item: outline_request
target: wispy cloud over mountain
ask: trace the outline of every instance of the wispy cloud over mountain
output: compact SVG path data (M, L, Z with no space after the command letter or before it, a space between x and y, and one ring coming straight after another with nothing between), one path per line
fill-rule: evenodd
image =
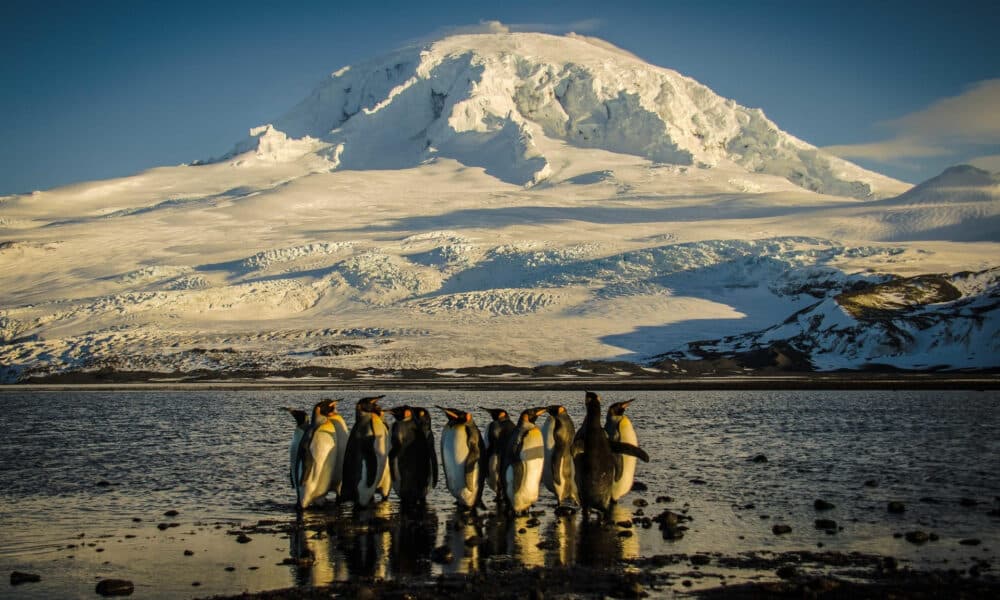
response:
M894 132L893 136L882 141L869 143L827 146L824 150L846 158L867 159L882 162L897 162L901 159L920 158L954 155L960 147L1000 145L1000 83L1000 79L991 79L976 83L959 95L941 99L923 109L881 124Z

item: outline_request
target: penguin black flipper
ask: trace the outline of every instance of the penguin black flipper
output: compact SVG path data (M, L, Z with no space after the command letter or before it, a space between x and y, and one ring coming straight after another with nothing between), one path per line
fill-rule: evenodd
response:
M614 477L615 481L619 480L622 476L624 468L624 464L623 457L622 453L615 452L614 457ZM611 442L613 447L616 442Z
M571 456L575 458L579 455L583 453L585 449L585 444L583 439L578 432L577 436L572 445L571 452Z
M470 427L466 427L466 436L468 452L465 463L465 469L466 489L477 489L474 487L478 482L478 475L480 471L481 443L481 437L478 431Z
M644 450L634 445L622 442L609 442L611 447L611 451L619 455L625 454L636 457L645 462L649 462L649 456Z
M430 433L428 437L426 438L427 450L431 467L432 479L432 488L436 488L438 483L439 469L438 458L435 446L433 433Z

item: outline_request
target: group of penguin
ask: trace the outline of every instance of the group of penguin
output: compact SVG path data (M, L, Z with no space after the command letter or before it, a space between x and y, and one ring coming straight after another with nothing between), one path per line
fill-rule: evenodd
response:
M515 515L524 514L538 499L542 484L556 496L559 507L577 504L587 519L591 510L599 511L608 520L613 504L631 489L637 458L649 462L648 454L638 446L637 434L624 411L633 400L611 404L602 426L600 397L594 392L586 392L586 418L578 431L563 405L525 409L515 423L504 409L484 409L492 418L484 438L469 412L437 406L448 418L441 435L440 448L447 488L462 509L485 508L482 498L485 486L494 491L499 506ZM351 430L336 409L339 400L327 399L316 403L310 415L301 410L285 408L297 421L290 447L289 479L296 493L296 510L302 511L333 493L339 501L353 501L357 507L368 507L378 494L384 501L393 490L404 507L424 505L429 491L437 485L439 464L428 409L405 405L383 410L378 403L384 395L359 399L355 406L355 421ZM394 417L391 430L385 422L386 412ZM535 421L545 413L549 417L539 428Z

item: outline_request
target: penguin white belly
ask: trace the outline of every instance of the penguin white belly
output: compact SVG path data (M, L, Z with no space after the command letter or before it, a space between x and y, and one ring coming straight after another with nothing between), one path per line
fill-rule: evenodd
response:
M555 487L553 470L560 466L553 463L553 453L555 445L555 419L550 415L539 429L542 436L544 452L542 481L546 489L552 492L558 496L558 492Z
M625 495L631 490L634 480L637 458L629 455L622 455L622 471L621 476L614 481L612 488L612 498L616 501ZM632 425L628 418L623 416L619 424L618 433L618 441L636 446L638 446L638 442L636 434Z
M552 482L552 486L548 488L555 494L559 503L571 496L570 491L570 487L571 479L562 474L567 470L563 467L567 461L571 461L570 456L565 453L560 456L553 456L551 464L547 463L545 467L545 471L544 475L549 477ZM555 483L552 473L557 471L560 473L560 480L558 484Z
M306 508L318 499L326 495L330 489L336 457L336 441L333 430L323 427L314 432L309 449L314 461L314 466L310 473L304 474L305 479L302 484L302 507Z
M340 496L343 477L343 471L344 459L346 452L347 442L349 438L349 430L343 418L339 415L332 415L330 419L334 427L336 443L336 453L332 479L331 484L331 490Z
M297 478L296 472L299 448L302 439L304 435L304 430L297 427L293 434L289 449L289 466L292 485L295 486Z
M382 495L383 499L388 498L391 488L392 479L390 470L388 467L389 435L388 430L384 423L380 419L375 422L375 451L378 465L376 478L377 482L376 486L376 490Z
M508 495L511 499L511 504L514 511L519 512L526 510L538 500L539 492L544 464L544 451L541 433L535 428L526 434L518 458L524 469L524 476L518 487L514 479L514 467L508 467L505 477L507 484Z
M475 502L475 490L471 490L466 487L466 463L469 455L467 431L465 427L447 427L442 436L442 449L447 485L450 493L465 506L472 507Z

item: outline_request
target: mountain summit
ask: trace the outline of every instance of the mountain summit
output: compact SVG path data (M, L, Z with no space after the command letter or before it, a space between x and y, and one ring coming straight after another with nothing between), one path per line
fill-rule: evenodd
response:
M823 152L781 130L758 109L749 109L670 69L654 66L604 41L573 34L559 36L537 33L492 33L448 37L425 46L406 48L377 59L336 71L307 98L274 123L253 129L250 138L237 145L233 154L252 152L268 160L289 160L310 152L321 154L334 169L396 169L413 167L442 156L482 169L500 180L520 185L536 185L557 175L565 159L565 148L589 148L636 156L669 165L711 167L730 162L750 172L780 176L803 188L820 193L866 199L898 195L907 186Z

